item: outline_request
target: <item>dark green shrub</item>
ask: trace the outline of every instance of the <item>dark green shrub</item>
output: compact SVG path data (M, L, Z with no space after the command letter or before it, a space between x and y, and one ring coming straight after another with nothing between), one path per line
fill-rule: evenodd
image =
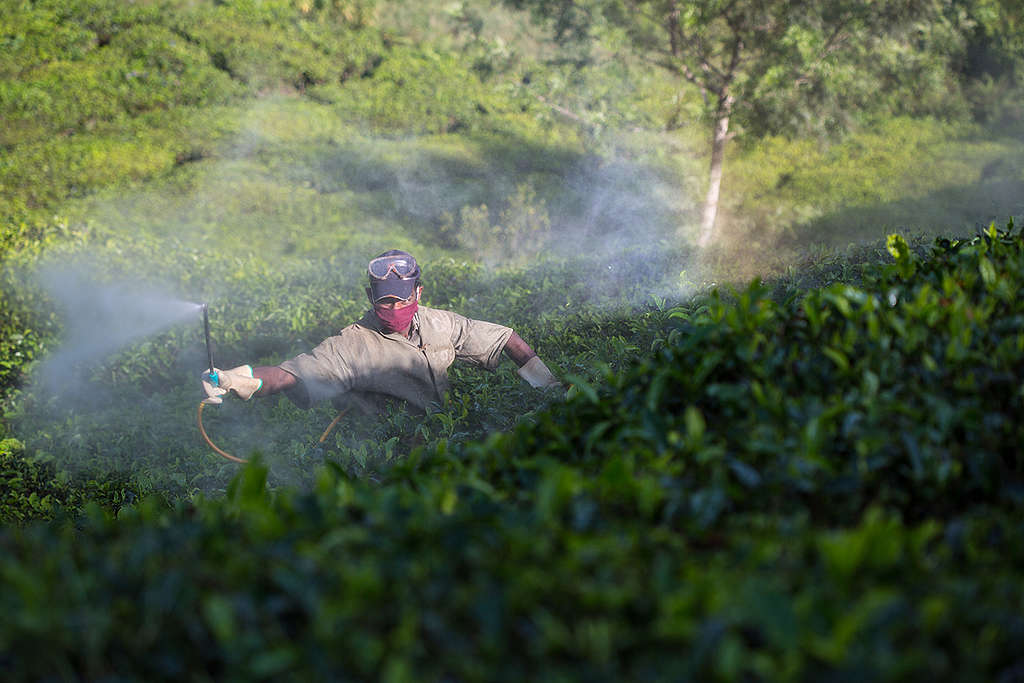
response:
M500 502L471 480L453 489L422 480L419 491L374 487L324 470L313 493L265 493L266 469L250 465L233 481L226 499L168 510L156 499L123 509L116 520L95 510L73 529L67 524L0 532L0 573L8 588L1 594L0 667L8 680L123 677L153 680L195 675L250 680L270 677L417 680L612 680L896 678L912 674L977 681L1012 672L1017 663L1014 645L1024 628L1017 606L1024 597L1016 577L1024 562L1019 524L1002 513L966 515L944 536L934 522L914 526L876 508L843 529L816 529L804 518L735 517L719 534L678 534L664 528L593 516L587 495L570 496L574 515L549 515L570 482L553 462L536 485L557 497L529 508Z
M594 385L580 377L572 403L557 406L495 441L467 446L460 459L442 458L440 471L455 466L453 477L475 476L512 496L527 464L543 471L546 462L559 462L579 488L610 510L686 529L703 529L735 512L808 512L838 524L872 505L888 505L909 518L956 516L980 500L1016 506L1024 469L1020 448L1024 427L1013 416L1024 408L1019 385L1023 315L1017 292L1024 281L1024 236L1011 225L1006 232L992 228L971 241L938 241L930 258L919 262L899 237L890 240L896 264L866 277L862 288L838 284L779 302L758 282L728 301L714 295L698 309L678 308L669 315L679 321L654 354L621 373L609 372Z
M57 469L53 464L27 458L22 443L12 438L2 438L0 442L0 522L6 526L14 527L41 520L80 514L85 506L101 504L109 510L115 510L137 499L137 494L129 489L123 477L114 476L101 481L74 482L68 473Z

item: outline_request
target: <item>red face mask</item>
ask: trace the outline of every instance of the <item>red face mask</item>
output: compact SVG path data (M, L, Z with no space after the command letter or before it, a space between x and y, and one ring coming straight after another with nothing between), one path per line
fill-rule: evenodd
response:
M418 309L418 302L401 308L391 308L375 307L375 312L386 332L400 332L405 330L411 323L415 314Z

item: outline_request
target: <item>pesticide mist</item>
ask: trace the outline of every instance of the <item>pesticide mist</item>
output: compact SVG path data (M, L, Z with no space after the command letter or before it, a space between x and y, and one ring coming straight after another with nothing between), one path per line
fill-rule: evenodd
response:
M429 277L447 264L474 260L488 266L478 271L448 267L469 281L436 281L438 296L451 301L455 312L504 324L521 320L527 309L534 325L530 342L543 350L555 348L569 302L574 315L628 316L630 307L648 305L654 297L676 300L685 294L680 274L691 271L691 254L677 245L677 229L693 212L684 170L644 163L628 155L540 161L480 142L418 148L413 140L395 141L326 128L322 136L333 141L312 153L275 136L285 122L306 121L308 109L282 103L254 113L224 153L180 168L174 177L133 194L93 198L86 217L138 247L130 268L137 273L158 272L137 262L147 252L231 254L232 272L244 273L244 307L212 261L203 264L202 278L186 278L187 265L163 265L169 282L201 281L232 305L209 321L218 365L276 363L319 342L307 336L329 324L344 324L363 288L350 286L350 273L363 273L368 259L387 248L408 248L417 255ZM118 472L183 491L219 491L235 470L204 443L197 428L196 406L203 395L198 378L208 364L201 334L202 307L174 286L115 277L112 268L126 266L120 253L106 269L100 255L68 267L48 267L37 275L62 323L60 345L35 369L31 407L19 426L30 447L91 478L98 471ZM307 453L337 413L328 403L304 412L284 397L228 402L204 412L205 429L218 447L245 458L258 451L278 481L307 482L314 461ZM379 416L349 416L332 437L334 456L367 468L408 449L403 440L419 428L437 433L440 427L399 411ZM525 391L521 404L505 401L464 420L472 434L512 425L518 414L536 406L541 398ZM490 406L493 381L469 371L459 391L479 394L472 405ZM518 397L518 377L505 367L506 386ZM525 281L535 293L526 301L517 300ZM250 338L238 336L238 327L260 330ZM274 277L266 278L266 259L272 259Z
M134 281L101 282L89 276L85 267L60 268L51 265L38 272L39 281L54 304L62 320L63 330L61 346L45 360L38 373L39 385L50 394L64 393L79 383L78 377L109 356L135 342L190 320L198 322L202 305L180 299L160 291L154 286L141 285Z

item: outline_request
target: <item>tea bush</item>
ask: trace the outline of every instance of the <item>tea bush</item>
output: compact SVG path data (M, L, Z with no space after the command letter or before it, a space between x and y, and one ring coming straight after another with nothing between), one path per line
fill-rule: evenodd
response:
M167 332L128 346L114 355L62 369L55 387L47 384L43 364L9 411L8 420L33 451L76 473L75 480L99 480L122 471L138 483L137 493L160 490L178 495L222 489L232 472L198 440L195 428L196 376L206 363L198 315ZM217 294L210 306L215 361L224 368L244 363L274 364L314 346L320 339L361 316L366 306L361 273L365 256L340 254L318 259L296 259L273 266L255 255L156 249L152 238L99 235L99 239L118 248L103 265L102 275L117 292L158 267L165 275L185 281L191 293L215 286ZM657 316L636 309L635 302L649 300L651 288L661 286L659 261L651 257L652 277L625 288L617 278L578 277L585 268L601 268L589 260L566 264L548 263L521 270L489 269L478 262L424 259L427 304L513 325L559 372L592 373L595 363L620 363L616 358L649 347L657 333ZM349 417L337 431L336 450L346 459L351 449L361 459L396 436L399 442L384 460L407 455L411 442L447 438L472 438L512 427L517 416L545 401L523 384L508 361L496 375L470 369L454 369L453 404L425 425L403 412L383 420ZM308 414L293 407L283 398L207 411L207 427L219 445L242 455L255 448L266 452L275 478L308 477L309 462L303 458L333 415L328 406ZM52 355L64 340L48 338ZM44 299L35 306L47 309Z
M0 502L0 521L5 525L20 525L35 520L47 520L71 514L78 514L87 504L102 505L111 510L117 510L121 505L135 501L135 494L128 489L125 477L116 475L101 481L93 480L86 483L72 481L68 472L59 470L51 464L39 462L25 457L24 444L13 438L0 439L0 488L3 492Z
M562 523L535 509L500 504L471 484L459 489L458 500L398 488L380 489L326 470L311 494L264 493L265 470L254 464L234 482L226 499L168 511L153 500L124 510L115 521L94 511L79 526L36 527L5 535L0 569L9 588L0 598L8 617L0 628L0 642L9 654L0 664L9 681L48 676L95 679L113 675L159 680L202 672L212 677L249 680L275 677L416 680L713 679L815 679L853 675L887 679L913 673L975 681L1014 670L1013 642L1019 636L1021 591L1012 568L1020 566L1020 527L1003 514L967 515L945 536L935 524L909 525L891 513L872 510L846 530L818 530L806 521L735 517L728 536L686 535L624 523L589 525L585 507Z
M268 489L268 467L252 462L231 481L225 496L170 504L153 494L112 514L96 507L79 519L5 530L0 536L5 619L0 628L0 666L7 678L179 677L201 671L218 678L315 677L486 680L756 679L899 678L912 674L965 681L1012 677L1021 665L1016 644L1024 631L1021 544L1020 377L1024 330L1016 294L1024 277L1024 232L1011 226L966 240L940 240L922 257L895 235L889 242L893 264L864 269L860 285L838 284L778 298L758 282L729 296L712 293L685 307L650 311L651 348L617 370L575 379L568 399L528 413L512 428L482 441L465 441L457 426L475 407L458 397L425 426L429 441L396 460L353 464L354 452L340 434L305 492L292 487Z
M897 509L908 519L951 516L978 500L1014 506L1020 504L1022 425L1013 417L1024 405L1019 382L1024 333L1016 291L1024 274L1024 239L1011 225L1006 232L992 228L970 241L939 240L929 258L919 262L900 237L890 240L896 264L868 276L862 287L839 283L780 301L770 298L768 287L755 283L726 302L715 293L697 308L678 308L669 313L677 327L656 343L657 353L620 372L610 372L596 382L577 382L575 399L565 407L556 406L511 433L468 448L462 457L442 459L441 470L481 479L499 490L522 476L524 452L533 463L558 462L573 486L563 492L562 504L569 505L575 494L584 494L653 523L669 523L685 530L702 529L735 512L808 510L816 519L838 524L874 504Z
M0 674L5 680L144 679L633 680L1016 679L1024 667L1017 646L1023 634L1021 478L1022 238L1016 227L926 245L914 240L806 255L781 278L750 284L731 249L696 254L672 235L691 213L702 162L694 131L676 132L690 103L651 104L665 84L602 52L592 66L535 61L505 14L503 41L491 41L469 6L450 10L476 26L468 43L451 33L426 46L373 22L429 8L359 2L4 1L0 19L0 185L0 380L5 418L0 426ZM228 403L204 415L216 443L255 462L241 468L211 453L196 433L197 373L207 364L198 318L61 373L57 396L42 387L43 361L68 340L56 304L34 276L40 266L89 267L98 284L135 292L160 278L174 297L209 302L217 364L272 363L307 349L366 310L362 281L367 256L400 243L424 261L428 304L513 326L571 386L567 395L532 391L507 361L493 374L455 366L450 397L424 418L396 408L373 417L350 414L321 446L316 441L335 413L329 405L302 412L283 398ZM830 145L780 139L737 152L729 185L740 201L724 208L761 268L775 269L771 245L793 246L808 232L837 244L906 227L949 234L1017 207L1016 140L979 141L980 129L898 119Z
M81 196L125 180L150 179L167 172L174 164L207 156L211 133L205 113L194 110L240 103L267 92L300 92L312 84L337 83L365 73L379 63L382 43L376 30L347 23L342 12L302 12L287 4L161 2L131 4L94 0L72 2L4 3L5 49L0 56L0 112L5 122L0 141L11 154L0 167L0 180L6 188L0 209L18 208L17 197L30 209L44 208L71 196Z

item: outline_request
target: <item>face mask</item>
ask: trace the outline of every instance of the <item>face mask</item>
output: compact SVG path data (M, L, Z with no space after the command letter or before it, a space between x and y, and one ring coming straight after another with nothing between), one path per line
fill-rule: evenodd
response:
M415 314L418 309L418 303L414 303L410 305L402 308L374 308L375 312L386 332L399 332L405 330L411 323Z

